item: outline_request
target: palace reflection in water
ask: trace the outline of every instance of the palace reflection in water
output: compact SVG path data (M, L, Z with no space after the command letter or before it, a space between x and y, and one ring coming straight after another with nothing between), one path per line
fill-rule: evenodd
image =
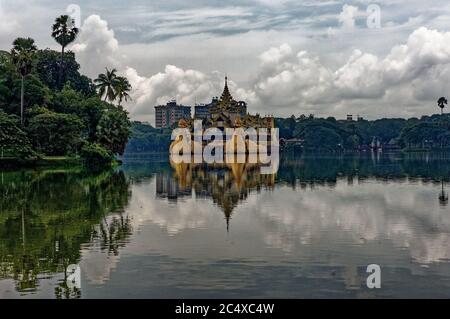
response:
M358 156L314 155L282 158L279 171L274 175L261 175L259 167L246 164L225 166L185 165L171 165L164 156L157 158L126 157L124 166L117 171L94 173L67 170L57 171L1 171L0 194L0 298L21 297L79 298L114 297L160 298L235 297L355 297L360 298L383 297L450 297L450 215L448 201L448 191L450 179L450 157L445 154L426 155L370 154ZM370 290L365 287L365 267L372 263L380 264L383 271L382 290ZM70 265L78 266L81 272L80 285L75 285L68 281Z
M201 164L178 164L170 163L174 171L172 175L160 173L156 174L156 192L158 197L176 201L178 198L196 196L194 197L200 199L210 198L224 213L228 229L234 208L241 202L246 200L250 192L254 190L259 191L263 188L266 189L273 189L275 185L275 174L261 174L260 166L248 163L220 164L213 165Z

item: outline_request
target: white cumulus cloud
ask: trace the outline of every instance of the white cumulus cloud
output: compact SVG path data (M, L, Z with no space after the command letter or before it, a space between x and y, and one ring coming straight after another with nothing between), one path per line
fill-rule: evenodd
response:
M105 67L112 68L121 68L124 57L119 53L119 45L117 39L115 38L114 31L108 28L108 23L99 16L97 15L90 15L84 22L81 29L80 35L76 42L72 47L72 49L77 55L78 61L80 62L82 71L88 75L95 77L101 72L103 72Z

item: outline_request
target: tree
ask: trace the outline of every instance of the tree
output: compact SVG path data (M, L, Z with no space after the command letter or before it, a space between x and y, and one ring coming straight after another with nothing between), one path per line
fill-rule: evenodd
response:
M112 153L122 155L124 152L130 134L130 130L131 124L128 118L127 112L116 108L111 108L105 112L99 122L97 129L97 141Z
M343 141L340 135L333 130L329 128L318 126L320 127L309 127L305 130L304 137L307 147L316 149L325 150L337 150L342 148Z
M82 135L83 123L77 116L70 114L62 114L53 112L45 109L41 109L38 115L36 115L30 119L27 130L35 148L46 155L57 156L64 156L71 152L77 152L81 146L82 142Z
M21 106L20 110L21 116L21 124L24 125L24 81L25 77L31 73L33 66L33 58L37 48L35 44L33 39L29 38L17 38L13 43L13 48L11 52L12 60L17 70L21 77Z
M439 97L438 103L437 101L438 105L438 106L441 110L441 115L443 115L443 111L448 102L446 98L445 97L441 97L440 99Z
M12 115L8 115L0 110L0 157L15 157L23 159L32 156L34 153L30 142L25 132L20 128L19 121L17 117Z
M84 100L81 106L81 112L79 115L85 124L86 134L88 141L93 142L97 141L97 131L98 125L103 115L104 111L108 108L108 104L102 101L97 97L91 97L91 98Z
M7 97L10 93L10 91L7 85L7 79L6 68L5 66L6 62L4 63L1 62L1 57L2 59L1 51L0 53L0 105L4 104L6 102L7 98Z
M61 15L60 17L56 18L55 22L52 28L52 37L60 44L62 48L61 53L61 60L60 65L59 78L58 82L59 84L59 88L62 89L64 81L64 60L65 48L71 43L75 40L79 32L79 29L75 27L75 23L73 19L67 15Z
M82 159L86 166L92 169L100 169L106 167L110 165L114 159L114 156L106 149L100 144L96 144L86 143L81 150L80 155Z
M52 99L50 104L49 109L55 112L60 113L80 115L82 111L80 107L84 100L84 96L80 93L67 86L66 86L60 91L56 92L52 95Z
M436 147L447 147L450 143L450 139L448 130L440 125L436 123L430 122L418 122L420 123L410 126L406 127L402 130L401 134L400 139L404 147L417 147L421 148Z
M52 90L59 90L64 89L65 86L69 86L76 91L79 92L88 97L96 95L95 85L93 83L88 77L81 75L79 71L80 67L76 60L75 54L69 51L64 54L64 73L65 85L60 86L59 82L60 62L60 52L48 49L40 50L36 53L36 65L35 70L41 81Z
M0 50L0 66L3 66L10 62L10 53L6 51Z
M99 94L101 98L104 98L104 101L108 101L112 102L116 99L117 95L116 88L117 90L117 85L119 81L117 75L117 69L108 70L106 67L106 74L99 74L98 78L94 80Z
M126 148L126 152L134 153L145 152L163 151L163 152L168 150L171 142L171 131L166 132L163 130L154 128L150 125L145 123L137 122L133 122L131 129L131 136L130 140L127 144Z
M119 107L120 107L123 100L127 101L131 98L129 94L129 93L132 89L132 87L127 78L123 77L119 77L118 76L115 90L116 94L117 99L118 97L119 103Z

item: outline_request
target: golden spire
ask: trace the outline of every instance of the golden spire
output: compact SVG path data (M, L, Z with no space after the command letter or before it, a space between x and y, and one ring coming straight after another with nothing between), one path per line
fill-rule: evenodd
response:
M220 101L221 101L222 106L228 106L229 104L233 99L233 98L230 93L228 86L228 78L229 77L225 76L225 85L224 90L221 97Z

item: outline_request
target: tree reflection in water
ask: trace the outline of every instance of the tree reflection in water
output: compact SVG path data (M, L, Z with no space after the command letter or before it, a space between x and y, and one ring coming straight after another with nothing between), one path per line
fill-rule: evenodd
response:
M442 189L440 194L439 195L439 201L442 207L443 205L444 207L448 205L449 197L448 198L448 193L445 192L444 185L444 180L442 177L441 186L442 184Z
M1 198L0 203L0 280L9 278L15 281L17 291L24 294L36 291L41 279L52 277L56 274L64 274L63 278L55 289L55 297L60 298L77 298L81 296L79 289L67 287L67 266L80 262L80 248L82 244L91 241L101 229L102 246L110 253L116 254L131 233L129 218L122 213L130 198L129 184L122 172L104 172L95 174L79 171L34 171L32 172L3 172L0 187ZM113 215L111 221L107 223L107 216Z

